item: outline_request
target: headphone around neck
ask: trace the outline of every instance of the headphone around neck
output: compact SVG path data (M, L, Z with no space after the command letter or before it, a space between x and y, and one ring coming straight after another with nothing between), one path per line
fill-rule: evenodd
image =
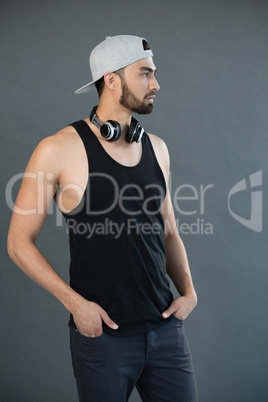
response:
M118 122L113 120L109 120L106 122L101 121L96 114L97 106L92 109L90 116L90 120L99 130L102 137L109 141L115 141L119 139L121 135L121 127ZM134 117L132 117L130 126L128 131L126 135L126 141L130 143L135 142L133 141L140 142L143 134L144 130L138 122Z

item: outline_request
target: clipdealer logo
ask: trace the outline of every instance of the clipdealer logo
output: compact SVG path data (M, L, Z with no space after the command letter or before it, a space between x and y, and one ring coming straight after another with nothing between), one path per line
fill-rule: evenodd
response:
M214 228L212 222L207 221L206 217L205 206L208 198L214 188L213 184L194 186L190 184L183 184L176 188L173 193L171 186L171 171L168 185L174 210L180 215L180 219L176 219L176 227L179 232L184 235L210 235L214 234ZM43 171L38 171L37 174L29 173L20 173L12 177L7 184L5 194L6 201L9 208L17 213L24 215L41 214L46 211L44 196L44 186L46 186L46 196L50 199L53 195L53 185L49 182L53 179L53 175L49 173L45 178ZM249 229L258 233L262 232L263 224L263 213L262 169L252 174L235 184L230 190L228 194L228 209L231 216L238 222ZM32 179L36 182L38 197L37 208L31 209L21 209L16 206L12 196L14 185L24 176ZM250 217L241 216L231 208L231 199L240 193L240 197L250 197ZM110 175L101 173L112 182L115 188L115 197L124 212L129 213L124 208L124 201L128 198L125 192L126 188L119 190L117 183ZM140 192L137 194L138 200L143 200L143 208L147 209L147 205L151 198L146 197L143 193L143 189L137 189L137 185L131 183L127 186L133 186ZM63 225L63 217L58 206L56 209L56 223L58 227ZM71 187L72 191L77 191L78 197L81 192L76 184L65 186L63 193ZM55 213L54 206L52 203L46 212L50 215ZM83 206L82 201L76 211L77 213ZM158 197L163 198L160 187ZM97 211L97 214L104 213L108 210ZM114 228L113 221L108 228ZM149 187L156 187L156 191L159 186L149 185ZM147 227L143 229L147 232ZM111 208L115 207L112 203ZM187 215L188 219L184 220ZM100 228L96 228L100 231Z
M243 191L247 190L247 186L245 178L240 181L233 186L229 192L228 197L228 208L231 215L241 224L258 233L262 232L262 209L263 211L262 202L262 191L260 188L262 185L262 170L255 172L249 176L251 200L251 205L250 218L248 219L245 218L232 211L230 205L230 200L234 195Z

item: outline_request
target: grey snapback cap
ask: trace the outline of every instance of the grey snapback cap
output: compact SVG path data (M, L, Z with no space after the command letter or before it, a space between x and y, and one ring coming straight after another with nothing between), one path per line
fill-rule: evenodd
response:
M137 61L149 56L153 56L153 52L150 50L144 50L143 43L143 39L147 42L145 38L129 35L119 35L114 37L109 36L102 42L95 47L92 51L89 58L89 64L93 80L87 84L75 91L75 94L80 94L95 89L94 83L100 79L106 72L112 72L125 67Z

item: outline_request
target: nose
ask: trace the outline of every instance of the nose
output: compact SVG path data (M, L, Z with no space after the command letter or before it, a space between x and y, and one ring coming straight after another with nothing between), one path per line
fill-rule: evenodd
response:
M157 91L161 88L160 87L157 80L156 79L154 75L152 78L152 79L150 87L151 90Z

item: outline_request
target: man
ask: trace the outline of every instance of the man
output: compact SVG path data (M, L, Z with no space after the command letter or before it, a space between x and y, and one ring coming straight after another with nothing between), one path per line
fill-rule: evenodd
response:
M40 142L29 161L24 178L17 198L8 236L8 251L11 258L27 275L58 298L69 311L72 360L80 401L105 402L126 402L135 385L143 401L161 402L198 401L191 355L184 330L183 321L195 307L197 300L183 243L177 231L174 214L168 189L169 157L167 148L163 140L152 134L147 134L133 117L131 113L146 114L152 113L155 94L160 88L155 77L156 68L153 62L153 55L147 40L126 34L107 38L91 52L90 65L93 81L76 91L76 93L86 92L96 86L99 96L99 105L93 109L89 118L78 121ZM70 286L59 276L36 246L35 241L42 228L53 196L65 218L70 238L71 261L70 266ZM171 279L181 296L173 299L166 273ZM41 188L37 178L41 171L44 179ZM29 214L29 210L38 212Z

